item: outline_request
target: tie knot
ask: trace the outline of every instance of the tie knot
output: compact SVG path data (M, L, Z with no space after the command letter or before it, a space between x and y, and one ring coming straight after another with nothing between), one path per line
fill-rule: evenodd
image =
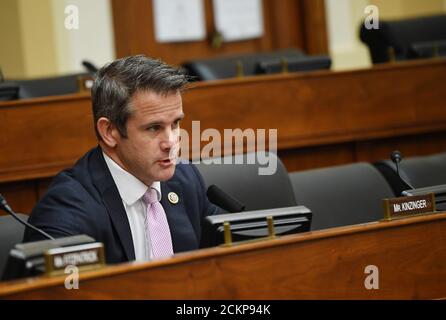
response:
M157 193L155 189L150 187L143 196L143 200L147 205L150 204L157 202L158 202L158 198Z

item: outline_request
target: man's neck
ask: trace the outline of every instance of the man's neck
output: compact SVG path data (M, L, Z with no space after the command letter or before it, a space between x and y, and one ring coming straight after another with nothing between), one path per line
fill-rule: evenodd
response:
M149 183L147 181L143 181L140 179L128 169L120 159L119 157L114 150L108 147L103 143L99 141L99 145L104 154L106 155L112 160L122 169L133 176L141 181L146 185L150 187L153 183L153 181Z
M99 145L101 149L104 153L124 170L130 173L129 171L119 158L117 154L115 153L113 149L107 146L101 141L100 140Z

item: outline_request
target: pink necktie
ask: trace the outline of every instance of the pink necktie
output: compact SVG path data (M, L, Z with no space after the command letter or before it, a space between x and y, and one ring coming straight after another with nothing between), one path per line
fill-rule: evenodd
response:
M153 258L161 257L165 257L173 255L172 241L170 231L165 212L161 204L158 200L156 189L149 188L143 196L143 200L147 206L147 215L145 221L145 226L147 237L150 237L150 241L152 248Z

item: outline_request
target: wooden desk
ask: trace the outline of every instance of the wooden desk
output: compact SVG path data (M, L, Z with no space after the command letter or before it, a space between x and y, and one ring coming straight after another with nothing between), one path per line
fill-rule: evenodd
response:
M0 298L5 299L433 299L446 297L446 213L389 222L378 222L312 232L229 248L214 248L178 255L167 260L137 264L131 263L107 267L101 270L87 272L80 277L79 290L65 290L63 277L53 278L40 277L0 284ZM377 266L379 273L379 289L366 290L364 284L367 275L364 270L369 265Z
M220 131L237 128L246 129L278 129L278 149L279 155L289 171L293 171L363 161L374 161L387 158L392 150L399 149L405 156L429 154L446 150L446 113L444 92L446 92L446 59L415 61L377 66L371 69L337 72L326 71L245 78L195 84L184 96L184 108L187 116L181 126L190 132L192 120L201 120L201 129L214 128ZM52 176L61 170L72 165L79 157L96 144L91 113L91 102L88 95L68 95L63 96L0 103L0 120L4 129L0 138L0 189L17 211L29 212L46 188Z

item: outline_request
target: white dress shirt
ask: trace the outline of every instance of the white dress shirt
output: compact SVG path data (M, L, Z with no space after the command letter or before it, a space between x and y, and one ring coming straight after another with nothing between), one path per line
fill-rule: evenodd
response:
M105 161L116 185L125 209L131 230L135 254L135 259L138 261L146 261L151 259L153 255L152 254L151 244L147 242L151 239L146 234L145 226L144 222L146 218L147 207L143 201L142 197L148 189L146 185L134 176L123 169L114 161L104 153L103 153ZM161 191L160 182L156 181L151 185L157 192L159 202L161 199Z

